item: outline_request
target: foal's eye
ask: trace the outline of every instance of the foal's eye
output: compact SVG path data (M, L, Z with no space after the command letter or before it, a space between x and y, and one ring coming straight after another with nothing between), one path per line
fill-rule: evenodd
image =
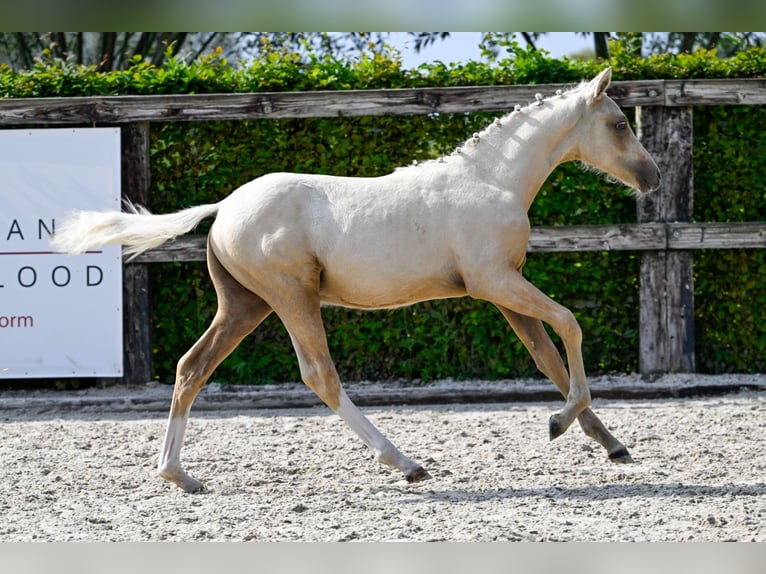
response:
M615 124L615 128L620 131L624 130L626 129L628 125L626 121L620 121Z

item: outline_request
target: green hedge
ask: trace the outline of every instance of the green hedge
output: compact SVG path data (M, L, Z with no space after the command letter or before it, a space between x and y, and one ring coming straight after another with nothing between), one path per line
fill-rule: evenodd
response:
M401 165L447 153L495 116L488 114L443 114L436 116L377 117L154 124L152 128L152 210L164 212L221 199L239 185L264 173L280 170L365 176L382 175ZM402 70L398 61L379 55L354 64L318 59L306 65L292 57L271 55L236 69L215 55L189 65L175 58L161 69L137 61L131 70L103 74L57 62L41 63L30 72L16 73L0 67L0 95L13 97L297 90L576 82L594 76L605 63L553 59L519 48L514 55L494 66L477 63L453 66L427 65L415 71ZM536 375L534 364L494 307L482 302L465 299L425 303L391 311L363 312L330 308L324 310L330 346L343 379L371 379L498 378ZM630 253L531 254L524 273L547 294L574 310L584 330L583 353L589 374L636 371L638 351L638 257ZM698 370L706 372L753 372L766 370L765 264L763 251L696 252L695 279ZM757 106L695 109L695 212L697 221L765 221L766 113ZM215 297L203 263L151 265L155 377L166 382L172 379L176 361L204 330L215 309ZM635 202L624 190L570 164L558 168L546 182L530 213L533 224L562 225L636 222ZM636 59L613 44L614 79L746 77L762 76L766 70L766 51L753 49L723 61L710 52ZM286 332L273 315L224 362L214 375L215 380L242 383L266 383L300 378Z
M701 372L766 372L766 249L753 250L697 251L694 259L696 350L697 369ZM695 109L694 124L694 217L696 221L746 222L766 220L766 109L742 106Z

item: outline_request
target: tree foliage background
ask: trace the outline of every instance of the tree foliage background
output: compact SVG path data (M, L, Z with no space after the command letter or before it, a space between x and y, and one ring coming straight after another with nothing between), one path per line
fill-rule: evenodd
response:
M347 32L339 33L317 32L0 32L0 60L15 69L29 69L40 59L54 58L80 65L93 65L99 71L124 69L134 64L137 59L159 66L169 57L180 55L187 61L193 61L204 55L218 51L231 62L235 63L270 52L290 52L305 57L330 57L351 60L370 53L382 53L387 50L390 32ZM763 46L766 41L766 32L672 32L668 33L578 32L593 39L593 52L584 56L609 57L609 41L619 42L636 55L671 53L690 53L697 49L715 50L720 57L728 57L748 47ZM546 32L476 32L477 45L481 47L483 56L488 62L495 61L518 43L535 51L539 40ZM449 38L451 32L410 32L412 48L417 51Z

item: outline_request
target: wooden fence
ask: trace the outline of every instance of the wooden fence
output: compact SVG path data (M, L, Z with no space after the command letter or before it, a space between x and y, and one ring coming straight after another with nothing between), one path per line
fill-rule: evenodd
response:
M692 132L693 105L766 105L766 80L756 79L719 80L654 80L612 83L608 93L622 107L637 107L638 136L657 162L664 178L660 191L638 200L638 224L533 228L529 245L529 252L549 252L623 250L640 252L640 373L694 372L694 324L693 251L697 249L766 248L766 222L729 224L691 222L693 205ZM493 111L503 112L534 100L535 93L552 94L562 85L546 85L222 94L11 99L0 100L0 126L119 125L122 129L122 195L137 203L150 204L149 130L152 122L393 115ZM148 264L156 262L205 260L204 236L187 236L148 252L124 266L125 345L125 382L140 383L151 380L150 308L148 288Z

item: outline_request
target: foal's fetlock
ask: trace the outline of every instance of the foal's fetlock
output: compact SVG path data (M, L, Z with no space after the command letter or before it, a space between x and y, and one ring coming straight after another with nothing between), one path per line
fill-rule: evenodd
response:
M581 414L590 406L591 402L590 392L588 390L585 395L573 400L572 394L568 397L567 402L564 408L561 412L553 414L549 420L549 437L551 441L563 434L580 414Z

